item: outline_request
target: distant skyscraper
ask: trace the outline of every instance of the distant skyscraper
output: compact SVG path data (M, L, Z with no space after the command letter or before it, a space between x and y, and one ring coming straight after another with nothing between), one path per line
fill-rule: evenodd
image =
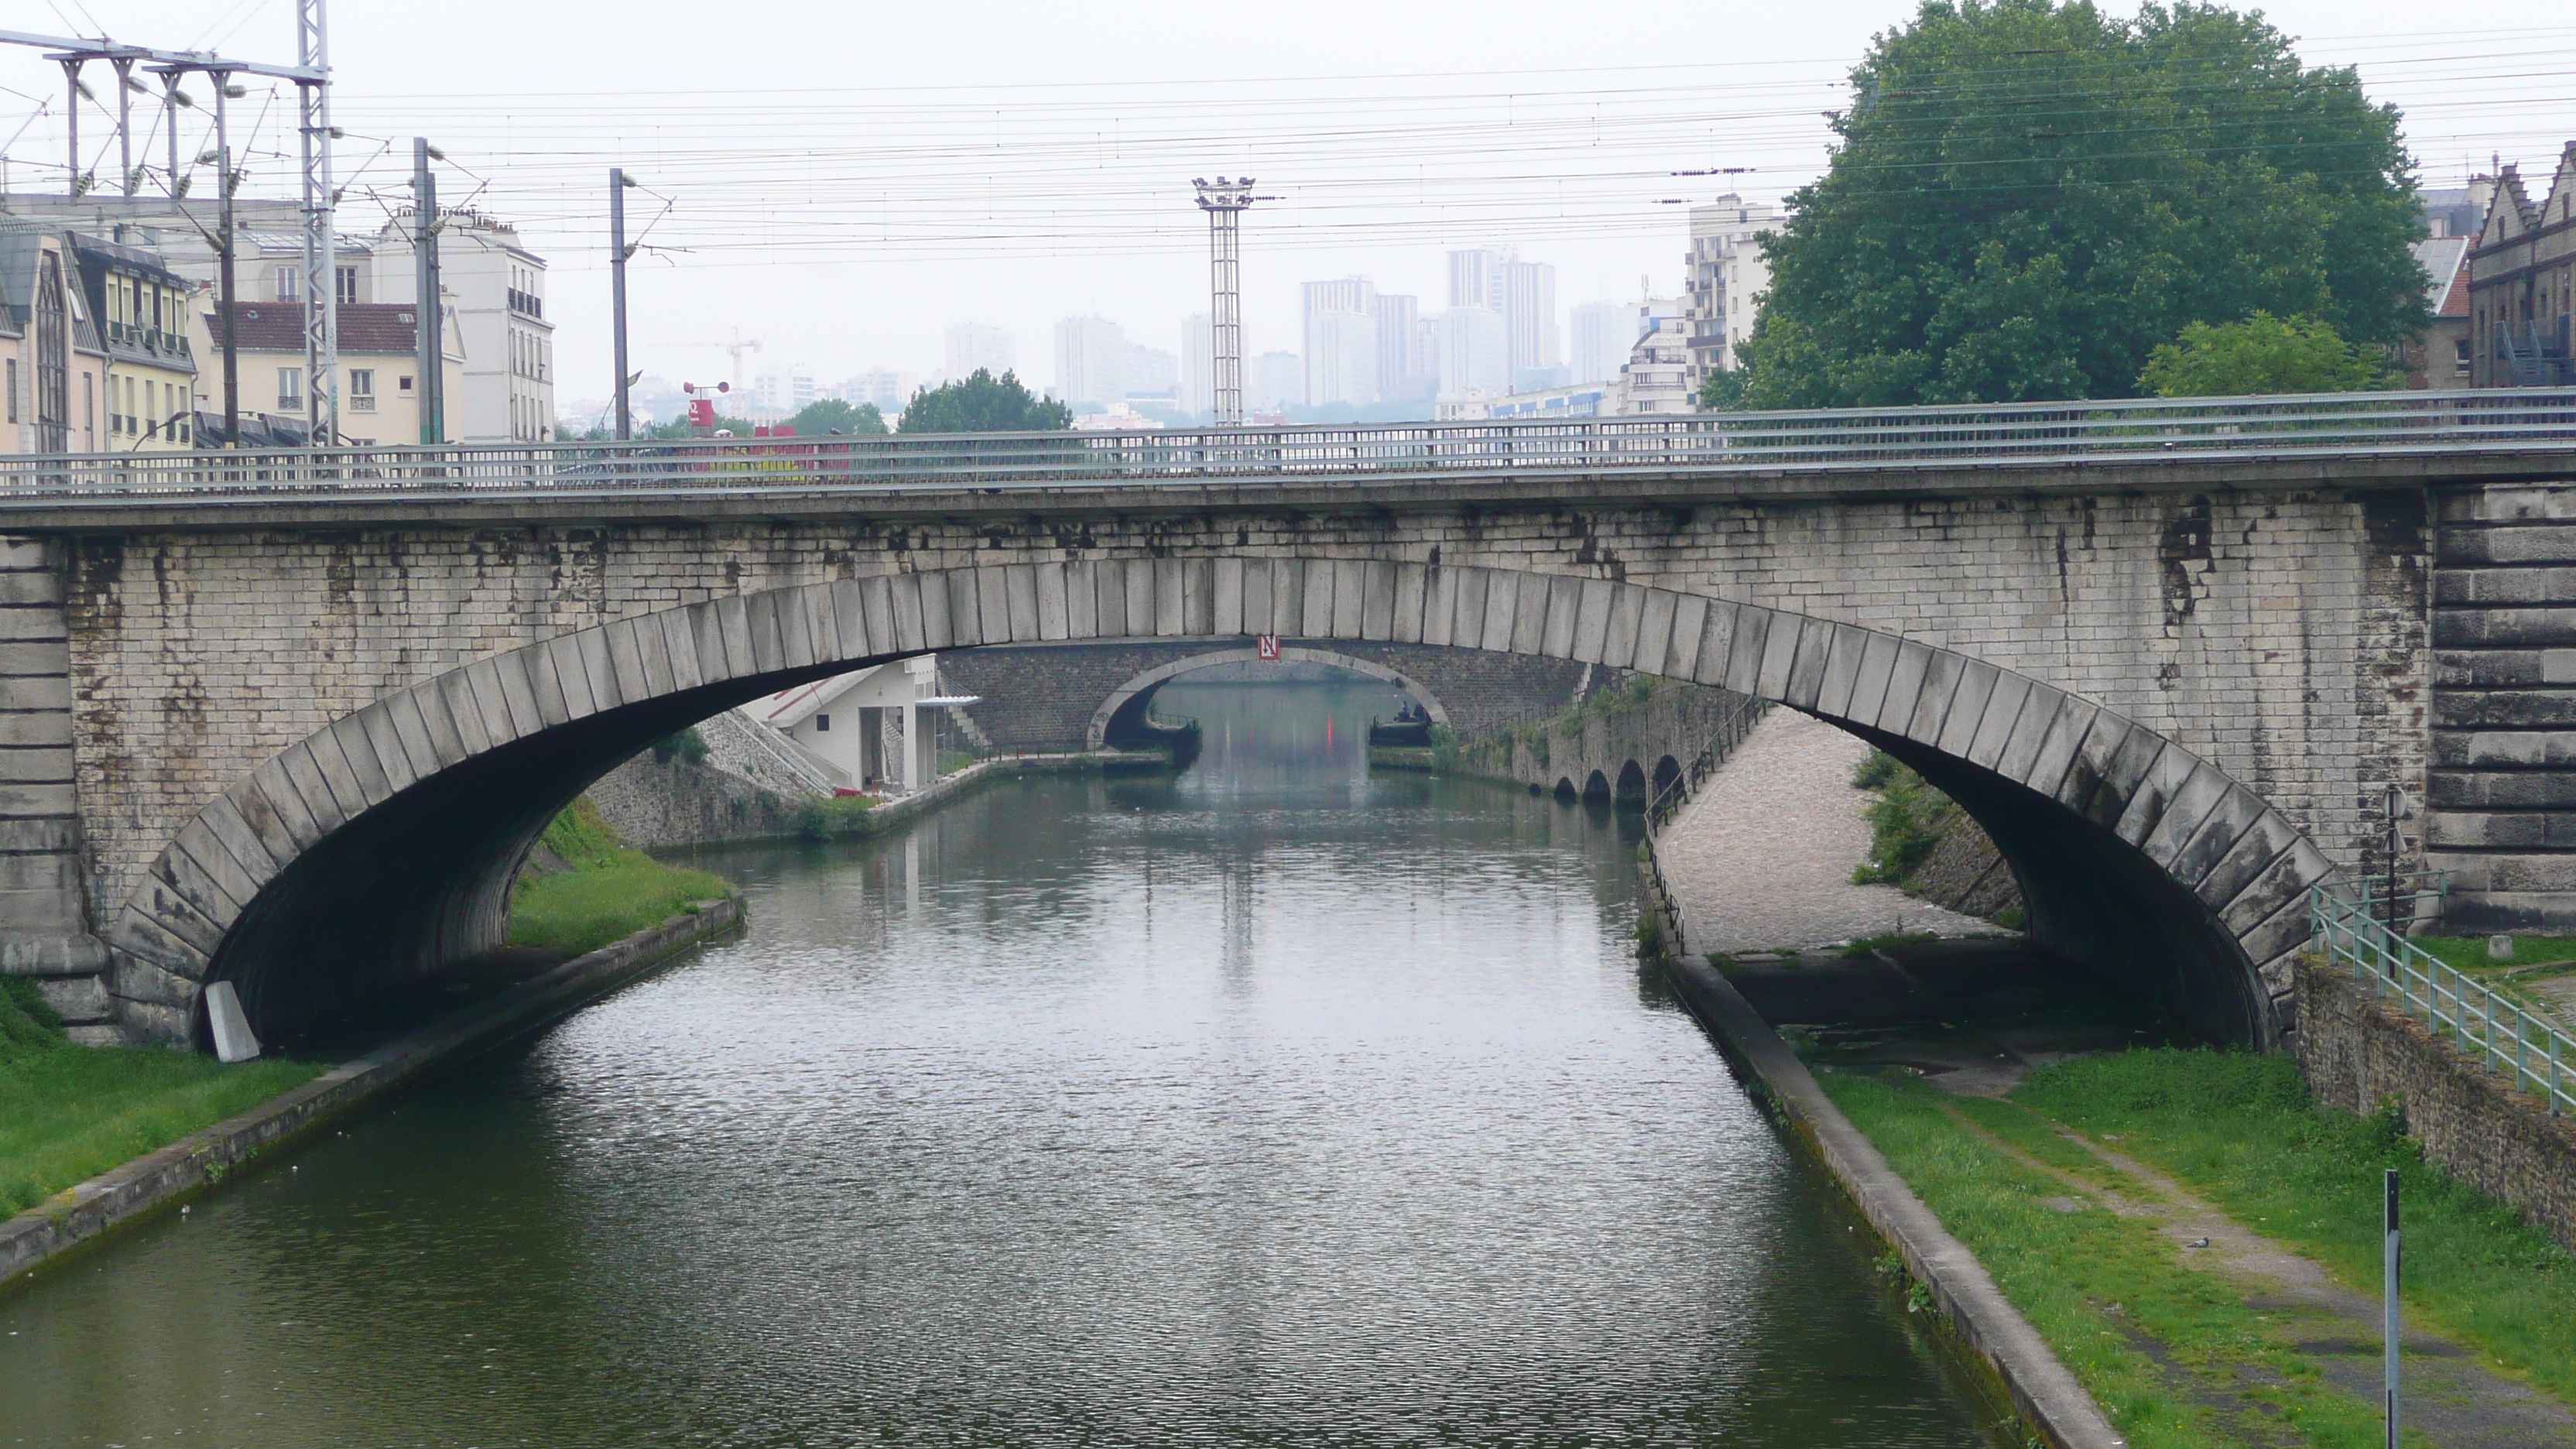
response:
M1193 413L1210 411L1213 406L1213 331L1210 314L1198 313L1184 319L1183 336L1181 401L1184 409Z
M1247 406L1252 411L1276 413L1303 406L1305 402L1305 377L1302 359L1296 352L1272 351L1250 359L1247 381Z
M1179 404L1181 359L1172 352L1131 342L1127 347L1122 370L1123 398L1149 399Z
M1576 383L1616 380L1638 333L1633 310L1612 302L1591 302L1571 309L1570 381Z
M1127 397L1125 373L1129 347L1122 328L1103 317L1065 318L1055 328L1056 352L1055 396L1082 411L1098 411Z
M978 369L987 370L997 377L1014 369L1016 364L1015 338L1011 332L1000 327L968 322L952 326L945 334L945 376L950 380L963 380Z
M1504 321L1500 313L1478 306L1453 307L1441 317L1440 392L1445 395L1477 391L1498 395L1511 391L1508 341Z
M1502 313L1505 303L1502 267L1516 255L1511 249L1476 248L1456 250L1449 252L1449 308L1474 307Z
M1560 363L1560 333L1556 308L1554 270L1552 264L1506 260L1501 267L1503 298L1502 312L1506 324L1513 388L1556 385L1536 378Z
M1303 342L1307 371L1304 392L1308 405L1372 402L1378 397L1377 360L1373 316L1376 300L1374 285L1363 276L1302 283ZM1351 349L1359 345L1351 338L1351 317L1369 318L1372 335L1367 345L1369 371L1364 379L1352 371Z
M1335 403L1366 406L1379 400L1378 332L1376 319L1363 311L1321 311L1307 316L1306 394L1311 407Z
M1417 297L1382 293L1376 296L1378 388L1382 400L1413 400L1427 397L1437 388L1437 355L1423 348L1423 331Z

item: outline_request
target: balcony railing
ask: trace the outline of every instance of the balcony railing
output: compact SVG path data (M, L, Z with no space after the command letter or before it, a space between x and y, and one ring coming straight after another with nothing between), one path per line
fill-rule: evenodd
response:
M696 439L629 443L524 443L226 452L143 460L117 455L0 458L0 506L88 498L110 501L244 491L363 498L565 494L1056 489L1160 485L1352 484L1481 479L1535 483L1685 477L1860 478L1934 469L2506 454L2540 459L2553 469L2576 463L2576 388L1954 406L1841 411L1671 415L1536 422L1464 422L994 434Z

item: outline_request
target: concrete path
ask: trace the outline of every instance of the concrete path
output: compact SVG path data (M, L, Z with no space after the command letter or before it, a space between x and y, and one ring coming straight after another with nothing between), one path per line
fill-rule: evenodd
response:
M1954 936L1996 933L1999 927L1910 898L1893 886L1852 884L1851 874L1869 855L1870 831L1862 810L1876 797L1851 785L1851 772L1870 750L1862 740L1804 714L1779 707L1768 712L1656 843L1667 884L1680 900L1691 953L1810 948L1901 931Z

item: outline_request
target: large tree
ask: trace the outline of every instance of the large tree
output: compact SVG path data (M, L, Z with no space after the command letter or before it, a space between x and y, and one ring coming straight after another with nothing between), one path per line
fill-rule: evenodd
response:
M1065 404L1037 398L1008 370L998 380L987 369L978 369L967 378L917 392L901 414L897 431L907 434L1062 430L1071 426L1071 411Z
M2134 21L2047 0L1929 0L1910 26L1881 35L1854 74L1854 104L1833 121L1840 140L1826 176L1789 197L1794 216L1768 244L1772 289L1756 334L1746 345L1745 405L1760 408L2133 396L2150 352L2194 322L2227 323L2259 311L2321 319L2354 344L2397 345L2423 328L2422 273L2407 249L2419 233L2413 178L2393 107L2371 105L2351 70L2304 68L2283 36L2259 17L2202 5L2146 6Z

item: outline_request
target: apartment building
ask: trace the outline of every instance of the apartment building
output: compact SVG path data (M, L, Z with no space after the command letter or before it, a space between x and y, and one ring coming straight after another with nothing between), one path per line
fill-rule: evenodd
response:
M100 320L82 287L79 259L68 231L38 223L0 227L0 450L19 453L102 452L103 380L108 376L110 356Z
M391 446L416 443L421 439L421 396L415 303L355 303L339 309L339 340L342 437L353 446ZM244 411L256 423L270 421L268 415L299 421L305 413L304 313L294 303L245 303L231 310ZM451 330L445 334L443 381L450 398L462 395L465 357ZM228 320L223 308L209 308L203 315L200 335L209 349L219 346ZM210 424L220 420L220 399L207 415Z
M2563 148L2546 200L2534 205L2516 166L2504 166L2495 179L2493 195L2467 262L2471 352L2471 387L2576 386L2576 339L2570 316L2576 316L2576 140Z
M546 441L554 437L556 411L552 324L545 317L546 262L523 244L514 226L476 211L441 208L438 221L437 248L442 289L450 299L448 332L463 353L462 385L447 395L444 409L448 441ZM417 261L410 214L400 212L381 229L369 250L374 284L366 299L394 303L417 299Z
M1729 194L1689 211L1689 240L1685 260L1685 305L1688 322L1688 382L1694 393L1711 372L1738 367L1736 349L1752 330L1770 281L1759 238L1781 225L1772 206Z

